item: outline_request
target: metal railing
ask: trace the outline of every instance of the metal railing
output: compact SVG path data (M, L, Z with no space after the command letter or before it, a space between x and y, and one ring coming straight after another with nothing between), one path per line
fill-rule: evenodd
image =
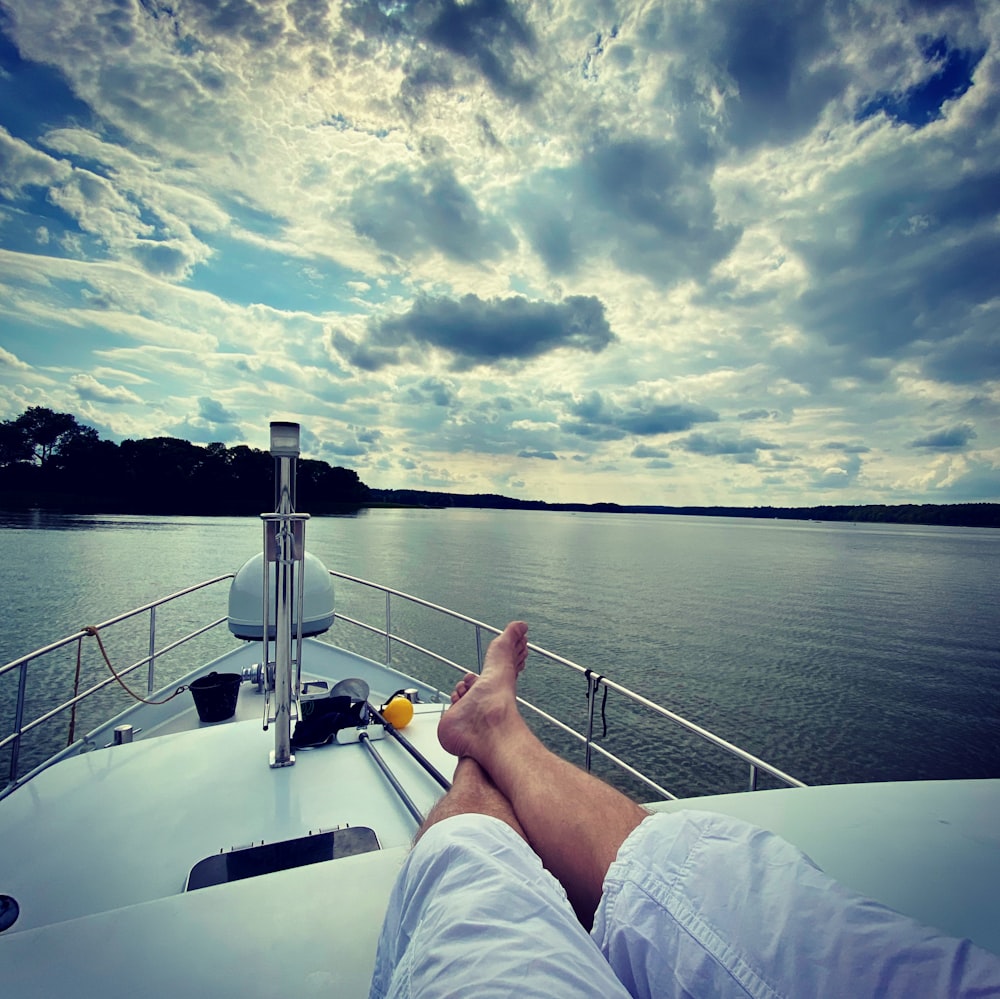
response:
M789 787L804 787L804 783L697 724L618 683L531 642L528 650L550 662L583 677L587 685L588 710L586 731L580 731L519 695L520 706L584 746L586 770L591 768L593 754L597 754L662 797L672 799L677 796L597 742L594 737L594 715L599 692L611 691L742 762L749 769L748 790L756 790L761 772ZM19 674L12 730L0 740L0 752L10 747L8 785L0 790L0 799L62 757L92 745L91 740L107 719L45 760L22 776L18 771L22 738L37 728L118 681L112 674L27 722L23 719L30 664L75 643L78 655L91 630L83 629L0 667L0 679L17 670ZM407 649L464 675L468 667L393 631L393 600L402 601L434 612L474 628L478 666L481 670L485 649L484 635L491 639L501 631L486 623L421 598L348 574L330 570L330 576L384 595L384 624L371 624L337 612L336 619L380 638L384 643L384 664L393 667L393 649ZM226 617L217 618L159 649L156 643L157 609L175 600L235 577L231 572L183 589L98 624L98 632L143 614L149 614L149 654L116 672L120 678L146 667L146 692L151 695L156 689L155 665L158 659L226 622Z
M519 695L518 702L526 709L585 746L585 769L591 770L592 754L596 752L627 774L667 799L676 799L675 795L595 741L593 735L594 712L599 690L611 690L744 763L748 768L748 790L757 791L759 775L764 773L788 787L806 787L803 782L697 724L616 682L568 659L529 642L529 650L550 662L584 676L587 683L588 712L587 731L582 733ZM392 602L394 598L441 614L474 627L478 662L481 670L484 655L483 634L500 635L500 630L476 619L407 593L338 571L329 570L331 576L385 594L385 624L380 627L337 613L336 618L348 624L382 637L385 644L385 665L391 666L394 644L414 651L464 674L468 668L438 653L392 632Z
M82 653L82 644L94 631L83 627L77 632L27 654L0 667L0 679L15 671L19 673L15 700L13 725L10 732L0 740L0 753L9 747L8 786L0 790L1 798L55 760L51 757L22 777L18 772L23 737L66 711L76 712L77 706L100 691L119 681L112 674L82 691L75 691L73 696L26 722L24 714L30 667L32 663L64 648L75 645L78 659ZM116 670L117 676L123 678L146 666L145 686L147 697L156 690L156 660L226 622L226 617L219 618L160 648L156 644L156 612L158 608L205 588L233 578L234 573L227 573L191 586L102 622L93 629L99 633L108 628L144 614L148 614L148 654L126 667ZM67 748L54 755L61 756L75 747L85 746L103 723L78 739L73 738L72 720Z

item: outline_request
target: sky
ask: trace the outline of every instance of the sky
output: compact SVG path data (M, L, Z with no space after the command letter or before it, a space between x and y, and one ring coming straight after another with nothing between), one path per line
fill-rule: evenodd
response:
M162 436L267 449L270 420L301 422L304 456L355 469L368 486L500 494L559 502L774 506L1000 500L1000 10L998 0L621 0L347 0L0 0L0 420L36 405L71 413L112 441Z

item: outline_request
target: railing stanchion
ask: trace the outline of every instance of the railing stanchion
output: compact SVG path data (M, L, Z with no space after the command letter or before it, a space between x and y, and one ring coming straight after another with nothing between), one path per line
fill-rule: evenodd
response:
M750 765L749 788L750 791L757 791L758 775L758 767L752 763Z
M477 654L477 673L482 673L483 664L482 635L481 625L477 624L475 629Z
M591 753L594 711L595 707L598 684L588 671L586 678L587 682L588 718L587 733L585 743L585 768L588 773L591 771Z
M155 690L155 666L156 644L155 634L156 630L156 606L150 608L148 653L149 657L147 676L147 696L152 696Z
M10 783L16 782L18 766L21 735L22 731L28 661L27 659L20 665L18 687L15 712L14 726L15 738L11 746L10 775Z
M385 661L387 666L391 666L391 594L386 590L385 597L385 618L386 622L385 633L386 648L385 655Z

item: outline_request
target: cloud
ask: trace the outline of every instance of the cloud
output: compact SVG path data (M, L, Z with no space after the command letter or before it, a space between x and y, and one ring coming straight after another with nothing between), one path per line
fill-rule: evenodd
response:
M604 349L616 339L605 317L603 303L591 296L570 296L558 303L531 301L520 296L485 300L469 293L460 299L421 298L404 314L377 320L370 324L366 341L358 343L337 330L332 335L333 346L354 364L367 370L376 370L388 364L398 363L415 347L429 347L441 349L452 358L451 367L457 370L504 360L527 360L561 348L597 353Z
M1000 380L1000 334L996 326L1000 316L995 300L968 315L958 334L930 347L923 363L924 370L930 377L957 384L975 384L985 379Z
M31 370L31 366L22 361L14 354L0 346L0 366L15 371L27 371Z
M870 453L871 449L865 445L855 444L850 444L835 441L826 443L822 445L822 449L840 451L846 454L863 454Z
M529 81L519 78L512 57L519 49L530 52L534 46L533 33L514 7L505 0L474 0L461 4L453 0L444 0L439 6L440 13L427 29L426 36L429 41L471 63L500 95L519 101L530 99L534 89Z
M550 451L535 451L523 450L518 452L518 458L539 459L551 461L558 461L558 456Z
M617 440L630 436L644 437L675 433L689 429L696 423L718 421L719 415L707 407L689 403L670 403L642 397L629 398L621 402L608 399L596 390L575 401L569 408L569 416L562 427L566 432L597 441Z
M971 440L977 437L975 430L971 424L965 423L938 430L910 442L910 447L944 451L964 449Z
M25 198L33 188L43 191L47 205L58 210L46 225L35 227L35 242L41 246L51 243L55 232L62 232L62 246L72 248L75 235L81 233L94 238L112 258L135 261L150 274L176 281L189 275L193 266L210 255L208 249L166 205L159 204L161 192L154 186L141 195L99 172L75 165L70 158L59 159L14 138L0 125L0 194L11 199ZM95 157L112 148L70 129L46 137L53 147L72 154L84 151ZM189 205L193 199L185 198L181 205ZM139 162L136 157L130 157L134 166Z
M691 158L681 144L637 137L600 138L593 140L574 166L541 172L532 177L519 197L521 222L535 250L555 274L573 274L591 257L610 257L617 265L667 287L688 277L702 277L733 248L739 236L739 227L719 221L706 165Z
M1000 493L1000 467L984 462L969 462L963 470L954 475L949 482L938 490L937 501L958 502L973 502L996 501Z
M80 399L116 405L129 404L139 404L143 401L138 395L121 385L116 388L107 387L89 374L79 373L70 377L70 383Z
M947 37L940 37L924 43L920 49L930 75L899 92L879 94L867 102L858 112L858 119L862 120L880 112L885 114L895 121L920 128L941 117L944 103L959 97L971 87L974 71L983 55L983 51L972 52L952 47Z
M435 406L446 407L455 402L456 396L454 388L451 384L437 377L429 377L422 380L417 384L408 386L404 394L404 398L407 402L417 405L424 405L429 403Z
M238 414L225 408L220 402L209 397L200 397L197 401L198 411L196 415L181 421L170 428L172 434L196 443L207 443L220 442L232 445L246 440L239 424Z
M68 165L35 148L23 140L13 136L0 124L0 195L7 199L14 199L28 187L46 187L63 182L69 177L71 169Z
M668 459L670 455L669 451L665 449L654 447L640 443L635 446L631 452L631 456L640 459Z
M347 212L357 233L371 239L382 249L397 256L407 258L434 248L454 260L469 262L495 259L515 246L514 236L507 225L493 217L489 217L479 208L469 190L458 182L453 172L444 164L433 164L412 172L398 167L390 168L379 177L357 189Z
M842 490L854 486L860 473L862 466L861 452L844 448L843 456L836 465L828 466L813 474L812 483L814 487L825 490Z
M711 434L695 433L678 441L679 446L689 453L710 456L727 456L738 462L756 462L759 450L775 450L779 445L756 438L733 437Z
M412 98L428 87L451 85L451 74L441 64L448 55L481 76L498 96L517 102L530 100L536 90L519 65L520 54L530 55L535 46L534 31L509 0L473 0L463 3L452 0L423 0L419 3L384 4L378 0L349 0L344 5L343 15L347 24L361 31L369 42L384 47L392 43L405 43L410 53L405 65L406 77L405 94ZM338 45L346 47L352 42L338 38ZM428 45L433 51L423 52Z
M830 32L826 6L807 0L797 0L779 5L762 0L726 0L709 6L705 16L690 20L684 25L698 37L690 39L729 86L725 88L728 117L728 138L739 148L751 148L764 143L786 142L806 133L815 123L826 106L845 90L849 76L835 58L836 41Z

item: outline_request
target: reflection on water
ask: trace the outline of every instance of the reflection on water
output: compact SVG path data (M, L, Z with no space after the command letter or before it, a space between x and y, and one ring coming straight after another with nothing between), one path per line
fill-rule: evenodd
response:
M498 626L517 616L530 621L532 640L637 689L809 782L1000 775L1000 622L993 591L1000 533L962 529L518 511L375 510L351 517L316 518L308 523L309 548L330 567L393 586ZM261 526L254 518L65 517L32 511L2 515L0 662L202 579L233 571L260 548ZM613 696L608 704L608 749L651 764L667 783L706 790L697 779L678 775L685 763L736 790L747 778L740 767L724 778L682 738L669 734ZM556 693L553 668L529 662L524 689L541 699L558 697L584 721L584 681ZM379 600L338 585L338 611L379 621L385 609ZM75 658L69 654L40 680L33 697L62 693L71 681ZM115 651L130 663L144 654L147 638L140 627ZM466 636L455 635L456 654L471 665L476 653ZM163 629L187 627L187 610L164 614ZM417 630L434 628L417 611L399 610ZM0 685L0 713L10 712L10 685ZM359 650L380 656L380 643L357 639ZM224 599L209 616L224 614Z

